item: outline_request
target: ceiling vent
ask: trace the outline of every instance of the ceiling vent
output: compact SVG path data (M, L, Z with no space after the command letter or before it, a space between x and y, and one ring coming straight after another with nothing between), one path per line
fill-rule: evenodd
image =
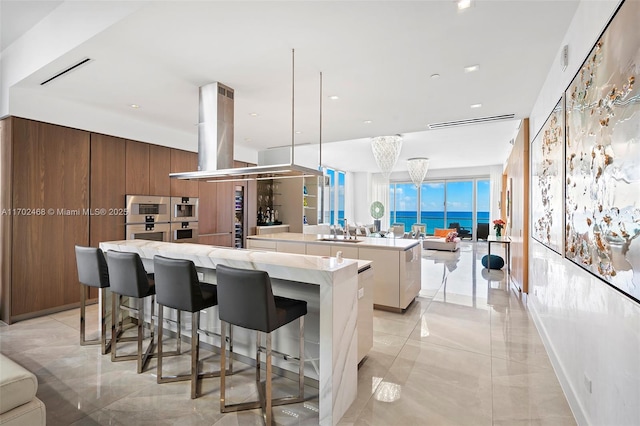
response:
M42 86L45 85L58 78L82 66L93 60L90 58L84 58L75 64L61 71L55 75L46 80L39 84Z
M496 121L507 120L515 118L515 114L505 114L494 116L482 117L470 119L453 121L427 124L429 129L437 129L453 127L461 126L465 125L478 124Z

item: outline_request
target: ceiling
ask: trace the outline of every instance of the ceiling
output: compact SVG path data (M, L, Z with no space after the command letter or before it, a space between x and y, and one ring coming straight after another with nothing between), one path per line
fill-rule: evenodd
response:
M380 135L403 134L403 149L396 170L406 169L403 159L418 156L431 157L431 169L503 164L521 119L529 115L579 1L508 1L476 0L471 8L458 12L455 1L441 1L344 1L340 2L202 1L145 2L135 11L23 79L16 87L43 92L47 97L86 105L181 130L187 134L184 147L192 147L197 137L198 87L217 80L235 90L235 144L257 150L292 144L292 51L295 47L295 132L296 145L319 143L320 115L319 72L323 72L322 115L323 165L350 171L378 171L371 152L369 138ZM2 48L14 42L63 1L2 1ZM427 124L514 113L514 120L428 131ZM93 61L45 86L40 83L87 56ZM465 72L466 65L480 65L476 72Z

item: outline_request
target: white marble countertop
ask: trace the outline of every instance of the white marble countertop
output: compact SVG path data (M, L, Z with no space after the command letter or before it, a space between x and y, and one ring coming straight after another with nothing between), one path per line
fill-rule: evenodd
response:
M334 273L353 267L355 271L362 268L358 261L350 259L338 259L334 257L327 257L236 249L191 243L175 243L140 240L121 240L117 241L100 242L100 248L104 251L110 250L136 252L144 259L152 259L154 255L192 260L197 267L209 268L214 269L216 264L224 264L229 266L267 271L271 277L314 284L332 283Z
M305 243L320 244L339 245L343 247L352 247L356 248L361 247L397 250L406 250L420 244L420 240L413 239L393 238L383 238L358 236L356 240L360 242L343 242L344 236L339 236L334 239L332 235L292 233L278 233L274 234L247 236L247 239L256 239L268 241L301 242ZM327 239L331 241L321 241Z

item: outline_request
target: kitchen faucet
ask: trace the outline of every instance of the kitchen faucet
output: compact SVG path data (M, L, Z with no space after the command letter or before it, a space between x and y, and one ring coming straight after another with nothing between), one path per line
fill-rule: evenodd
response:
M348 221L345 217L344 219L339 219L340 222L340 220L344 221L344 226L343 233L344 239L351 239L348 226Z

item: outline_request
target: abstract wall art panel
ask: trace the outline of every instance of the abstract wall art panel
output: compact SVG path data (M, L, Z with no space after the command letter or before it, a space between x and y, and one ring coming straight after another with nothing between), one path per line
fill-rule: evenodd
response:
M622 5L593 49L566 92L566 231L565 254L567 258L599 277L610 285L640 302L640 32L638 28L640 21L640 1L626 1Z
M563 101L560 100L533 141L531 147L531 152L532 218L532 234L535 239L558 253L562 253L563 221L563 194L564 178L563 174L564 164L564 112Z

